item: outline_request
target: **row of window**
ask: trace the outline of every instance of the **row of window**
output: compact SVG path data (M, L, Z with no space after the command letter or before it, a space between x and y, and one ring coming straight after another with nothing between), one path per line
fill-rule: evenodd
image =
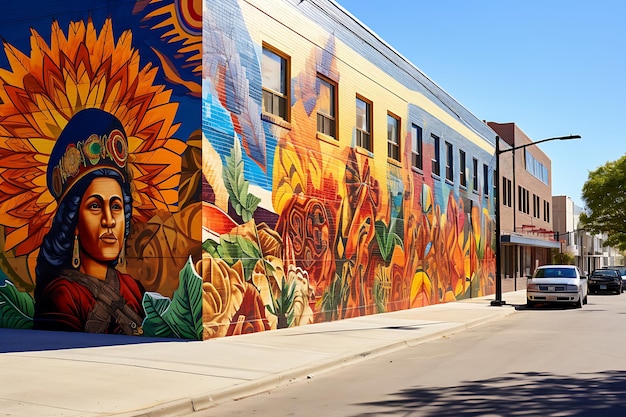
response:
M289 89L289 57L274 48L264 44L262 61L263 103L263 112L272 115L289 122L290 96ZM337 139L337 83L318 73L316 81L317 101L318 105L317 116L317 131L322 134ZM356 146L373 153L372 101L358 94L355 98L356 128ZM388 110L387 115L387 142L388 158L401 163L401 148L400 144L401 118ZM411 127L411 165L415 170L423 171L422 128L414 124ZM450 182L455 181L454 162L454 149L451 143L445 141L445 179ZM431 133L434 148L434 155L432 159L432 172L434 176L441 177L440 137ZM465 151L458 149L459 165L459 184L463 187L468 187L467 168L467 157ZM472 158L472 180L471 187L474 192L479 192L479 166L477 158ZM488 178L491 172L487 165L483 163L483 195L490 195Z
M526 170L532 175L547 185L549 184L549 175L547 167L541 163L541 162L534 158L534 157L527 148L525 151L525 160Z
M518 209L519 211L530 215L530 194L528 190L523 187L518 185ZM502 204L508 207L512 207L512 193L511 180L503 176L502 181ZM541 200L539 196L534 193L532 197L533 211L533 217L540 219L541 217ZM550 223L550 202L543 200L543 220Z

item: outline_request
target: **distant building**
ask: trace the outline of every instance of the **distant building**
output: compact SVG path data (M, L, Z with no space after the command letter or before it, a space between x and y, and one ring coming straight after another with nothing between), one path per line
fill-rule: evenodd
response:
M486 122L500 137L500 150L505 152L500 154L500 205L502 274L504 278L522 277L531 274L538 265L552 263L551 250L561 246L554 239L552 212L551 179L551 159L537 146L522 147L533 142L515 123L506 123ZM507 153L506 149L521 147Z
M608 236L604 234L592 235L581 227L579 218L584 209L576 205L570 197L566 196L552 196L553 205L555 237L560 241L560 252L575 257L575 264L583 271L591 272L595 269L605 267L625 264L624 258L618 249L602 245Z

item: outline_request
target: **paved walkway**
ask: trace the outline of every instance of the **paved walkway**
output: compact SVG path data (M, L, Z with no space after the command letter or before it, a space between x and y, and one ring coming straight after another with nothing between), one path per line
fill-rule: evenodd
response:
M527 277L517 277L516 279L510 278L502 278L502 289L503 293L506 293L515 291L526 290L527 281Z
M525 291L520 290L503 294L506 306L490 307L491 296L384 314L200 342L178 341L68 333L0 329L0 416L45 416L184 416L210 407L216 403L259 392L308 376L464 330L515 313L516 306L525 305Z

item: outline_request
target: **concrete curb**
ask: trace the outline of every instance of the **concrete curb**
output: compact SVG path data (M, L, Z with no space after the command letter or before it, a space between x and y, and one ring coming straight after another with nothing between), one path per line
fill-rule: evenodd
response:
M227 388L219 389L209 393L191 398L186 398L131 412L115 415L121 417L169 417L187 415L213 407L223 402L260 394L291 383L298 380L309 378L313 375L320 374L358 363L366 359L372 358L448 336L503 318L517 311L511 304L501 307L485 307L489 308L502 308L501 313L488 315L465 322L449 323L450 327L414 337L401 340L390 343L368 348L364 350L346 355L339 356L315 363L311 363L280 371L254 380L250 380ZM432 322L429 324L441 324L447 322Z

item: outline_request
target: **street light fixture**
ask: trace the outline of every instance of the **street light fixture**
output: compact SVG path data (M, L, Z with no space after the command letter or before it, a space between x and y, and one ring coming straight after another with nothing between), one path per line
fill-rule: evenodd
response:
M496 157L495 182L495 196L496 202L495 206L496 228L496 247L495 251L496 261L496 279L495 300L491 301L491 306L501 306L507 303L502 299L501 255L500 257L501 247L500 208L500 178L499 165L500 155L503 153L510 152L539 144L545 142L557 140L563 140L580 139L581 135L573 135L548 138L533 142L527 143L522 145L500 150L500 138L497 134L495 153ZM513 171L513 178L515 174Z

